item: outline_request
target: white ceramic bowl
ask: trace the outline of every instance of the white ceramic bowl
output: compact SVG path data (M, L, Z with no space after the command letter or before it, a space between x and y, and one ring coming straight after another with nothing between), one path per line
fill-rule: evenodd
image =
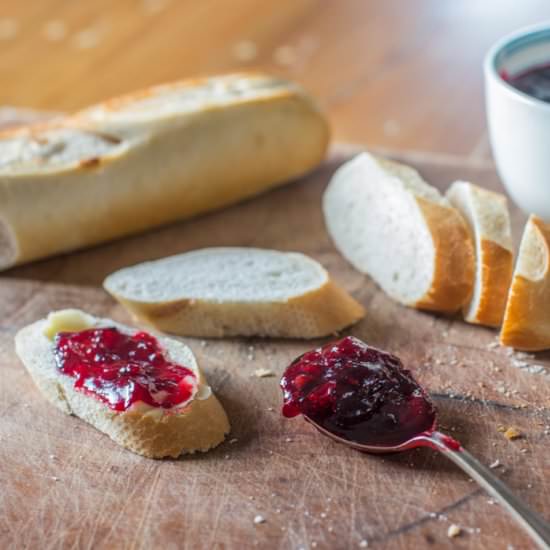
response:
M504 73L513 76L531 68L550 63L550 20L544 23L522 29L505 37L496 43L487 54L484 62L486 105L491 145L499 174L509 194L519 207L527 213L533 213L550 222L550 103L544 102L518 90L508 83L500 74Z

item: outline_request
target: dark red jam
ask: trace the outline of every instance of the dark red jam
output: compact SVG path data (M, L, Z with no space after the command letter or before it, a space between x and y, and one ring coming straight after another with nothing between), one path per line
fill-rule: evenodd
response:
M533 97L546 102L550 102L550 64L545 64L529 69L511 77L505 73L502 77L517 89Z
M347 337L300 356L286 369L281 381L284 397L283 416L290 417L302 414L322 428L339 437L355 443L376 446L395 446L404 443L416 435L432 430L435 424L436 410L427 395L397 357L369 346L355 337Z
M74 387L78 390L95 397L117 411L125 411L133 404L140 401L154 407L170 408L191 399L196 382L196 376L190 369L167 360L157 340L150 334L143 332L128 335L115 328L95 328L76 332L62 332L57 334L55 340L55 355L57 366L61 372L75 379Z

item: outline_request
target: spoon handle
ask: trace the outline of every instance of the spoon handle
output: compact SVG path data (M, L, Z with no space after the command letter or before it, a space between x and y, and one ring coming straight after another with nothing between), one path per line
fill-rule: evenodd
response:
M424 437L429 440L430 446L440 451L457 465L473 479L486 491L499 502L528 533L541 549L549 550L550 546L550 524L528 508L524 502L512 493L508 487L486 467L467 451L461 447L457 449L450 448L446 442L448 437L436 431Z

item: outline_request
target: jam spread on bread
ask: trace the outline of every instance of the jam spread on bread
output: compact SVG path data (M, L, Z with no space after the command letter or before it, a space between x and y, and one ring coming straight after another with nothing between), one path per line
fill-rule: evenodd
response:
M299 356L286 370L281 381L284 398L283 415L291 418L301 413L322 428L339 437L359 444L392 446L401 444L420 433L430 431L435 423L435 408L423 390L397 357L369 346L355 337L347 337Z
M125 334L115 327L86 329L78 332L60 332L55 337L55 357L58 369L63 373L75 379L74 388L92 396L103 402L110 408L117 411L125 411L133 404L140 401L152 407L170 408L187 401L191 398L197 385L196 375L188 368L170 361L156 339L146 332L138 332L134 334Z

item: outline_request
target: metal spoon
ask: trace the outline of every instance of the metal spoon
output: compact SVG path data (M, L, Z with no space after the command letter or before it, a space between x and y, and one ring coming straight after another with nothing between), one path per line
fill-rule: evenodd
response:
M541 549L549 550L550 546L550 524L528 508L524 502L512 493L506 485L467 451L462 446L459 442L437 430L435 421L431 429L417 434L406 441L396 446L366 445L342 438L330 432L305 415L303 415L305 419L316 427L320 432L338 442L364 452L379 454L400 452L418 447L428 447L441 452L458 466L501 504L532 538Z

